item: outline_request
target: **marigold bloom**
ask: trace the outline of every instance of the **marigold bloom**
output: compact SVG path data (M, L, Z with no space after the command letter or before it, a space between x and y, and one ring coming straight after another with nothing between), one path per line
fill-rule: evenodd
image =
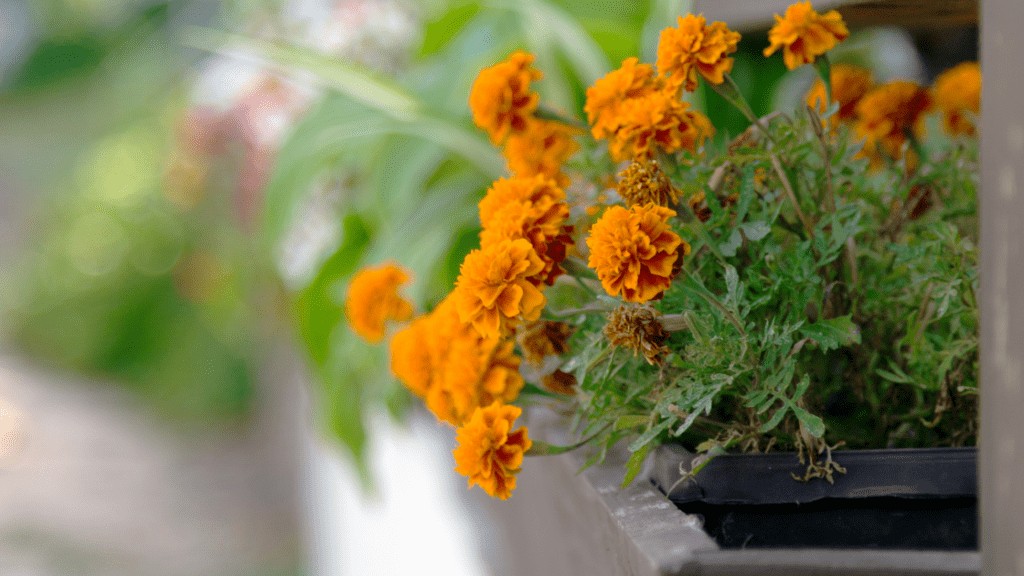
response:
M380 266L364 268L353 276L348 289L344 310L350 326L354 332L368 342L377 344L384 339L386 321L405 321L413 315L412 304L398 294L398 288L409 280L409 275L404 269L392 263L387 263Z
M849 32L839 12L831 10L822 15L816 12L809 1L794 3L787 8L784 16L775 15L775 25L769 30L768 37L770 46L764 49L764 56L770 56L782 47L785 65L792 70L804 64L813 63L818 56L825 54L848 36Z
M659 314L654 309L647 306L620 306L609 314L607 322L602 331L612 345L626 348L633 351L634 355L641 354L649 364L660 364L663 356L670 351L664 344L668 340L668 335L658 318Z
M840 121L853 121L856 116L856 107L860 100L873 86L873 78L870 70L856 66L845 64L836 64L831 67L832 98L839 104L839 109L836 115ZM824 83L818 78L806 95L806 104L815 109L820 113L824 113L827 107L827 101Z
M857 106L858 120L854 128L858 136L864 139L864 145L860 156L870 158L872 167L878 167L884 156L898 161L902 156L903 146L910 135L921 137L924 132L924 115L932 106L931 98L926 90L914 82L897 80L879 86L864 96ZM908 164L916 161L916 156L907 157Z
M537 284L544 283L551 284L562 272L559 265L565 258L567 248L573 243L570 236L571 228L563 225L570 214L564 191L555 182L542 175L530 177L517 177L496 180L479 204L479 209L482 229L480 237L482 249L502 240L528 239L545 266L537 275L530 278Z
M669 207L678 202L680 192L672 185L667 176L661 169L657 161L640 159L632 162L623 171L618 174L619 179L616 185L617 191L628 206L652 203L663 206Z
M619 108L619 127L610 140L609 151L613 159L620 161L631 159L650 159L658 149L669 154L681 150L695 151L709 137L714 134L714 129L709 119L700 112L689 110L689 105L679 100L671 91L661 90L622 102Z
M499 336L508 325L514 325L518 318L534 320L538 317L546 301L544 295L530 280L544 269L545 265L527 239L500 240L469 253L462 264L454 293L456 308L463 323L471 323L478 333L485 338Z
M477 409L467 423L458 429L456 435L458 447L452 451L456 462L455 470L468 478L468 487L478 485L491 496L504 500L509 498L516 485L516 477L521 467L525 453L529 450L532 444L525 426L512 430L515 421L521 414L521 408L496 403Z
M965 62L941 73L935 80L933 91L935 102L943 115L943 128L949 135L974 135L976 131L974 117L980 113L981 83L981 71L977 62Z
M530 364L536 366L542 365L546 357L562 355L568 351L568 340L576 330L570 325L563 322L540 320L525 325L517 334L517 339L526 361Z
M484 69L479 73L470 90L469 103L474 123L487 132L492 142L497 145L505 141L509 134L525 130L538 104L539 94L530 90L530 82L541 79L542 73L532 67L534 56L521 51L516 51L506 60Z
M584 110L587 115L593 137L597 139L607 138L615 133L620 125L619 108L623 102L662 89L661 84L656 77L652 65L640 63L636 56L625 59L620 68L607 74L587 89Z
M591 252L588 265L596 271L606 291L613 296L620 295L628 302L645 302L659 297L670 285L681 264L682 257L689 253L691 247L671 229L667 220L676 214L671 209L651 204L634 206L628 210L620 206L611 206L593 226L587 242Z
M657 67L660 73L668 78L669 85L677 89L681 87L687 91L694 91L697 86L698 73L712 84L721 84L724 80L724 75L732 70L733 58L727 56L736 51L740 34L729 29L724 22L714 22L708 26L703 15L678 17L677 28L667 28L661 32L657 52Z
M575 128L555 121L533 119L528 121L524 131L511 134L508 138L502 152L507 161L510 172L517 176L528 176L541 175L554 180L563 187L569 184L569 178L561 172L563 165L580 148L574 137L580 131Z
M416 318L407 326L394 334L390 342L390 361L392 373L414 394L418 397L425 398L434 381L434 363L429 347L425 344L433 338L431 331L431 318L428 314Z
M396 377L417 396L424 399L426 406L439 420L458 426L471 416L477 407L497 401L513 402L524 385L519 369L520 359L515 355L513 341L496 338L482 338L473 327L462 323L455 308L454 300L450 295L430 314L417 318L405 329L395 334L391 341L391 368Z

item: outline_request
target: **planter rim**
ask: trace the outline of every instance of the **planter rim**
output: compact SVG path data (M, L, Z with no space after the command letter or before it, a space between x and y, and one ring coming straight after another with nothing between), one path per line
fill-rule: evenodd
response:
M728 454L713 458L696 476L683 479L681 471L689 469L695 456L678 446L664 446L659 449L651 477L656 486L676 504L699 502L721 505L804 504L826 499L900 498L905 499L977 498L977 449L973 447L963 448L929 448L854 450L832 451L832 459L846 468L847 474L835 474L833 485L820 478L805 482L793 479L793 474L802 475L805 469L794 453L746 454Z

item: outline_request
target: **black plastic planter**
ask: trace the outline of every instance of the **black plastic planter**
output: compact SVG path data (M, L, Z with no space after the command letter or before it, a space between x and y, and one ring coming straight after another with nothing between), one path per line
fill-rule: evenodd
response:
M753 548L863 548L905 550L977 550L977 500L976 449L968 448L835 451L832 458L847 468L847 474L836 474L834 485L818 478L805 483L792 478L805 470L793 453L717 456L693 477L680 481L680 462L687 469L690 456L678 450L679 459L661 458L653 477L655 484L683 511L700 517L708 534L724 549Z

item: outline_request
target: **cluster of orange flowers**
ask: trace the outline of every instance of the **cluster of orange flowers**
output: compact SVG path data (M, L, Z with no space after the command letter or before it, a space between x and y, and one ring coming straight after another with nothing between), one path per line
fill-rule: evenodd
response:
M868 159L872 168L877 168L887 161L904 160L909 169L913 169L917 162L916 152L907 146L911 138L921 139L924 135L926 113L937 107L942 114L944 131L951 136L976 134L975 119L980 110L981 78L980 68L976 62L966 62L939 74L930 90L909 80L895 80L876 86L869 70L852 65L838 64L832 67L830 76L833 100L838 103L839 109L835 116L838 122L851 124L856 134L864 143L860 155ZM806 95L806 103L820 112L826 111L825 86L819 78Z
M627 303L614 313L605 332L615 345L633 347L650 362L658 362L667 337L645 303L661 298L678 275L691 246L672 229L679 195L655 158L685 150L696 154L714 130L709 119L682 100L683 93L696 89L700 78L716 87L728 81L740 35L721 22L708 23L703 16L686 15L660 35L656 68L631 57L588 89L584 109L593 139L607 141L609 156L628 163L615 185L626 206L613 206L601 211L587 209L572 217L566 190L574 191L564 167L579 148L575 138L584 133L542 111L540 98L530 85L543 77L530 54L519 52L479 73L468 99L473 118L507 159L510 177L495 180L478 204L480 221L479 247L465 257L453 290L433 311L411 319L390 340L391 371L439 420L457 427L456 469L495 498L509 498L525 455L533 445L526 427L513 429L521 410L511 405L524 387L517 347L532 367L548 366L538 378L557 393L574 393L574 377L545 361L566 354L572 327L540 318L547 303L545 289L558 281L568 256L586 257L605 291ZM945 113L945 126L951 133L971 133L981 88L977 65L954 68L938 79L933 95L909 82L893 82L875 88L869 71L840 64L831 69L831 97L838 105L837 122L855 122L867 155L899 156L908 135L920 130L921 114L936 101ZM407 322L414 307L397 293L409 275L393 264L357 273L350 286L345 312L354 331L372 343L383 340L387 321ZM791 6L770 31L765 56L781 49L788 68L814 62L849 34L837 11L818 14L804 1ZM825 112L828 92L820 81L807 96L808 105ZM701 197L689 203L697 218L702 218ZM588 233L583 243L573 239L578 230Z

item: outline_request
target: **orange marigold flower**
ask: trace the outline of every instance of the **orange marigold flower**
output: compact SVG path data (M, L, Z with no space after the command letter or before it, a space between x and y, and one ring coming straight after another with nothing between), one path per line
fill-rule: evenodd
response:
M825 54L848 36L849 32L839 12L833 9L821 15L815 11L810 1L794 3L787 8L784 16L775 15L775 25L769 30L768 37L770 46L764 49L764 56L770 56L782 47L785 65L791 70L808 63L813 63L818 56Z
M434 381L434 361L430 348L427 344L434 338L431 328L431 315L425 315L416 318L406 327L395 333L390 342L390 360L392 373L414 394L423 399L431 388Z
M391 368L397 378L418 397L423 398L428 409L440 420L458 426L470 417L477 407L497 401L513 402L525 384L519 370L520 359L514 353L514 342L497 338L482 338L471 325L464 324L458 316L453 298L449 295L434 311L413 321L407 328L395 334L391 342Z
M944 130L951 135L974 135L976 131L974 119L980 112L981 84L981 70L977 62L965 62L941 73L935 80L933 92L937 107L942 111Z
M625 59L620 68L607 74L587 89L584 110L587 115L593 137L597 139L608 138L618 130L620 123L619 107L623 102L649 93L662 88L651 65L640 63L636 56Z
M517 176L527 176L542 175L555 180L563 187L569 184L569 178L561 172L563 165L580 148L573 136L579 133L578 129L558 122L534 119L529 121L524 131L510 135L502 151L511 173Z
M469 98L469 103L474 123L487 132L492 142L497 145L505 141L509 134L525 130L529 121L538 105L539 95L530 90L530 82L541 79L542 73L532 67L534 55L517 50L506 60L482 70L472 85Z
M530 177L517 177L496 180L479 204L481 224L481 248L502 240L527 239L546 266L533 278L537 284L544 283L550 284L563 272L559 264L565 259L567 247L572 244L571 229L563 224L570 214L564 191L555 182L542 175Z
M620 161L631 159L650 159L658 149L669 154L681 150L695 151L710 136L714 134L714 129L709 119L700 112L689 110L689 104L681 101L669 90L661 90L622 102L619 111L619 127L609 142L609 151L613 159Z
M680 192L671 183L668 177L661 169L657 161L640 159L632 162L623 171L618 174L619 180L616 185L617 192L629 206L640 204L652 203L668 207L678 202Z
M606 291L613 296L621 294L624 300L631 302L646 302L659 297L670 285L681 265L682 257L689 253L691 247L670 228L668 219L677 214L670 209L652 204L626 209L620 206L611 206L593 226L587 242L590 252L588 265L596 271Z
M521 467L525 453L529 450L532 444L525 426L512 430L515 421L521 414L520 408L496 402L486 407L478 408L466 424L458 429L456 435L458 447L452 451L456 462L455 470L468 478L468 487L478 485L491 496L504 500L509 498L516 485L516 477Z
M831 79L833 99L839 103L838 119L844 121L853 121L856 116L856 107L860 100L873 86L873 80L871 71L862 67L845 64L838 64L831 66ZM824 113L827 107L827 101L824 83L818 78L806 95L806 104L815 109L820 113Z
M708 26L703 15L678 17L677 27L664 29L660 36L657 52L657 67L660 73L668 78L669 85L677 89L681 86L687 91L694 91L697 86L698 73L712 84L721 84L724 80L724 75L732 70L733 58L727 56L736 51L740 34L729 29L724 22L715 22Z
M928 91L912 81L897 80L882 85L874 89L864 96L857 106L858 121L855 126L856 134L865 140L860 156L870 158L872 167L878 167L885 156L894 160L902 158L903 147L910 135L921 137L924 132L924 113L931 109L932 103ZM908 164L916 162L916 154L907 158Z
M368 342L377 343L384 339L386 321L405 321L413 315L412 304L398 294L398 288L409 280L409 275L404 269L392 263L388 263L380 266L362 269L353 276L348 289L344 310L350 326L354 332Z
M500 240L469 253L461 265L454 294L456 308L463 323L471 323L482 337L499 336L506 327L514 324L518 319L533 320L538 318L546 300L543 293L529 280L544 270L546 266L527 239Z

